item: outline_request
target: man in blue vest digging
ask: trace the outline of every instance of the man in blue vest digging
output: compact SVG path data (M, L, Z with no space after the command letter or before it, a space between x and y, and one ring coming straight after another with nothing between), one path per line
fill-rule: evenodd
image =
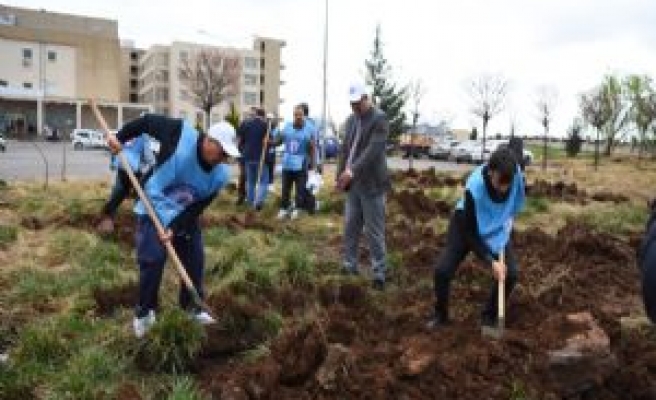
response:
M137 215L136 242L136 254L139 267L139 297L133 324L136 337L142 337L155 321L155 313L158 307L158 294L167 253L164 243L170 241L200 297L203 297L204 250L199 217L229 180L229 167L226 163L230 157L239 157L234 129L228 122L221 122L210 127L207 135L201 134L185 121L152 114L147 114L126 124L115 137L108 138L108 144L114 153L120 151L124 143L145 132L161 143L158 162L151 176L143 188L165 230L161 237L158 233L156 227L150 219L143 204L140 200L134 208ZM181 285L179 297L180 307L188 311L193 319L203 324L215 322L210 315L198 308L186 287Z
M438 328L449 323L449 307L450 284L459 266L470 251L474 252L492 271L496 280L505 280L505 298L510 295L517 281L517 266L510 242L513 220L523 207L525 199L524 181L515 156L509 148L501 148L492 154L488 163L477 168L472 172L467 181L464 195L457 204L448 227L446 245L436 265L434 277L434 285L436 300L434 315L427 325L430 329ZM496 327L498 290L495 282L482 313L482 326Z

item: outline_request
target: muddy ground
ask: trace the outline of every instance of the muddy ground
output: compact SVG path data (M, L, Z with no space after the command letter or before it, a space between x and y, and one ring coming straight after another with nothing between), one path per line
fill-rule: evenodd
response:
M432 268L446 240L434 221L445 222L451 212L450 205L427 197L414 185L459 185L461 180L429 173L396 174L405 187L390 194L390 208L395 210L388 223L388 246L404 256L400 267L390 272L390 285L385 293L371 292L368 281L339 278L295 287L284 286L250 296L248 304L238 303L229 291L207 299L216 314L230 321L230 329L212 328L192 370L203 391L217 399L483 399L529 398L534 399L656 399L656 334L623 330L619 319L639 309L639 277L635 262L635 238L628 239L594 231L590 227L571 221L552 237L536 227L512 234L520 269L520 283L508 302L507 328L501 341L481 337L478 314L493 282L489 273L471 257L459 268L452 292L452 325L435 332L424 329L432 308ZM607 346L564 363L555 363L551 352L565 348L571 336L588 334L591 326L569 320L569 314L589 312ZM623 201L622 197L611 193L601 200L595 199L570 185L535 183L529 193L567 201ZM129 286L94 293L99 315L110 315L116 307L127 306L136 288ZM259 322L268 310L276 310L286 317L282 332L275 338L267 336ZM255 228L275 231L276 226L230 216L225 222L234 230ZM264 345L266 349L258 359L245 362L239 355ZM139 398L126 386L118 397ZM340 238L336 236L327 246L339 246Z

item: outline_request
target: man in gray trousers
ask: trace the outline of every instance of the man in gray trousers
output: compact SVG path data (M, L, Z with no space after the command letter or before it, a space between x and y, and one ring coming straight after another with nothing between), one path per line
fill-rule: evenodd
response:
M358 274L358 246L363 227L368 238L374 277L373 284L376 289L383 290L385 286L386 260L385 229L385 211L386 193L391 188L386 159L386 143L389 132L389 124L385 113L374 107L363 85L354 83L349 89L349 98L353 112L347 120L345 137L338 163L336 175L336 186L338 190L346 193L344 240L344 261L343 272L349 274Z

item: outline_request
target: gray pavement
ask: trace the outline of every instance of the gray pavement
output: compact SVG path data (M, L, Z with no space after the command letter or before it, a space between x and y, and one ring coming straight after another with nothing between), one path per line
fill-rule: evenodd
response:
M113 174L109 167L109 152L105 150L73 150L71 142L47 142L41 141L37 143L8 140L6 152L0 152L0 179L8 181L43 181L45 177L45 164L36 146L42 150L48 162L48 168L49 180L54 181L61 179L64 154L66 158L65 179L80 180L111 180ZM463 171L473 166L447 162L421 159L412 161L415 169L421 170L433 167L439 171ZM389 157L388 162L390 169L408 169L408 160L397 157ZM329 171L335 166L329 165L325 170Z

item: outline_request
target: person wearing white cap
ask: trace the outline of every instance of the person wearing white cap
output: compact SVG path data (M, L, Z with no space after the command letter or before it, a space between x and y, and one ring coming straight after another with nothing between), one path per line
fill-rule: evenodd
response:
M349 99L353 113L349 117L345 124L346 131L344 143L338 162L336 177L336 189L346 192L345 211L344 248L344 261L343 272L349 274L358 274L358 243L364 227L369 244L374 278L373 284L376 289L383 290L385 286L386 262L385 227L385 211L386 193L391 188L386 159L386 143L389 132L389 123L384 112L374 107L363 84L352 84L349 89Z
M160 152L153 172L144 185L144 189L166 231L163 236L159 236L141 201L136 204L135 211L137 216L136 241L136 254L139 267L139 297L133 324L135 335L142 337L154 322L158 303L158 292L167 255L163 242L171 242L199 294L203 297L204 249L198 217L229 181L229 168L226 164L230 157L239 157L234 129L228 122L220 122L210 127L206 136L200 133L185 121L152 114L148 114L127 123L115 136L108 139L109 148L115 153L121 150L122 144L144 132L160 142ZM180 287L179 304L197 321L204 324L214 322L210 315L194 307L193 302L186 288Z

